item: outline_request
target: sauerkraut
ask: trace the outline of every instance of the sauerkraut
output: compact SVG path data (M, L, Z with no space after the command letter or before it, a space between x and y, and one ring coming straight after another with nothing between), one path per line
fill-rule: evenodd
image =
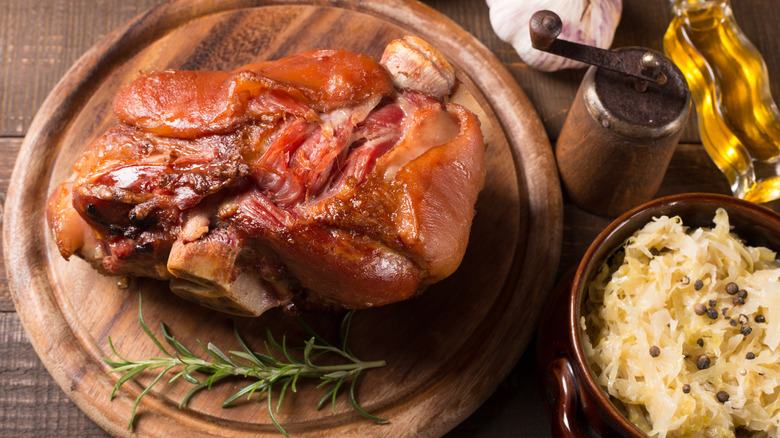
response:
M650 436L667 437L687 436L716 437L740 436L777 437L780 432L780 266L772 250L747 246L731 232L726 210L718 209L714 218L714 228L688 229L677 216L655 218L626 241L622 249L602 265L589 286L581 317L584 350L596 379L627 418Z

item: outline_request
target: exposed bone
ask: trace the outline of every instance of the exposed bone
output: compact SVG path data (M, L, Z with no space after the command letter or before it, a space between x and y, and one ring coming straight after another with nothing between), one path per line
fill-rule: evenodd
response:
M248 270L241 272L235 265L236 259L241 249L240 242L227 232L214 231L203 235L195 241L187 241L182 237L173 244L168 261L167 268L177 278L170 281L170 289L179 296L227 313L250 316L258 316L270 308L279 306L282 302L277 296L272 286L262 278L258 271ZM183 228L198 229L204 220L199 216L193 216Z
M449 102L461 105L469 110L476 115L480 123L480 129L483 136L483 141L485 145L491 144L494 133L494 128L489 117L481 105L477 101L475 97L469 92L463 84L459 83L453 92L450 97Z
M238 276L234 283L230 284L226 290L215 285L206 285L192 281L178 278L170 281L170 290L179 296L207 307L224 312L244 316L258 316L271 308L278 307L282 302L275 295L256 271L247 270Z

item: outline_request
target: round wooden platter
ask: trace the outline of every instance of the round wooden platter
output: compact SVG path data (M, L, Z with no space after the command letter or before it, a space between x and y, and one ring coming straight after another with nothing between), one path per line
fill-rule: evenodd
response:
M120 289L114 279L101 276L79 260L63 261L51 239L44 216L46 195L69 174L71 165L87 144L115 122L109 104L118 89L142 72L160 69L231 69L252 61L276 58L312 48L347 48L377 57L390 40L412 33L429 41L454 63L459 78L482 105L494 131L487 144L488 179L480 196L467 255L456 274L427 290L420 298L355 314L349 340L352 350L364 360L385 359L388 366L364 373L357 388L357 399L366 410L390 421L379 425L353 412L343 393L334 409L314 410L323 391L313 382L300 382L296 393L286 395L277 417L291 436L440 436L456 426L488 398L517 362L535 331L539 310L554 281L562 239L562 204L560 187L549 141L532 105L502 64L478 41L447 18L420 3L400 0L343 0L339 1L229 0L220 2L179 0L156 7L104 39L76 63L42 105L23 144L13 174L5 208L4 253L12 295L21 320L43 364L70 398L99 425L115 436L250 436L278 434L262 402L248 401L223 409L220 403L235 392L240 382L227 380L196 396L181 410L177 404L190 385L181 379L171 384L160 383L141 400L133 430L126 429L134 400L157 373L146 373L126 383L111 402L108 395L120 376L106 373L109 368L102 358L111 357L108 336L125 358L140 359L160 354L137 324L139 292L143 292L145 320L160 337L159 321L164 321L177 339L194 350L198 341L212 342L224 350L238 349L231 317L177 299L163 283L134 279L127 289ZM262 350L266 327L278 337L288 335L290 343L300 340L301 328L282 310L273 310L258 318L238 318L237 326L249 345ZM332 339L337 330L339 316L303 314L303 319Z

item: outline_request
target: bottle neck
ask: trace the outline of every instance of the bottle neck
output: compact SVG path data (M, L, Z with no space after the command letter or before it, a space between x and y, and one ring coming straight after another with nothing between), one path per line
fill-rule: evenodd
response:
M720 6L723 7L730 7L730 0L670 0L670 4L672 11L677 12L678 10L685 9L699 8Z

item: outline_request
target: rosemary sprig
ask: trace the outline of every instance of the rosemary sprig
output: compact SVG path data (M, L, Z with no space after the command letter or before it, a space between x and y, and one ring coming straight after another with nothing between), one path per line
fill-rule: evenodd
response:
M112 352L120 360L104 359L112 368L107 373L123 373L112 390L110 398L114 398L118 389L127 381L146 371L162 370L156 377L136 398L127 428L132 429L139 401L167 374L178 370L167 382L171 383L181 378L193 385L179 403L179 408L183 407L193 395L204 389L210 389L217 381L234 375L251 381L222 403L223 409L242 397L250 400L255 394L258 401L265 397L270 418L273 423L282 434L289 436L276 418L283 399L288 390L296 392L299 379L304 378L320 379L318 386L328 388L316 406L317 411L330 402L334 412L338 392L347 382L349 386L348 396L351 406L364 417L379 422L388 421L368 413L360 407L355 396L355 386L361 371L386 366L385 361L362 362L347 347L347 336L354 311L347 312L342 320L340 334L340 346L336 347L326 341L301 320L296 319L310 338L304 343L302 356L299 360L287 345L285 335L279 343L267 328L266 353L257 352L250 349L238 332L234 322L234 333L241 347L241 351L230 351L226 354L211 342L205 345L198 340L199 347L210 357L202 360L172 336L164 323L160 322L163 338L173 351L168 350L150 330L143 318L142 298L139 293L138 321L143 330L165 356L149 358L145 360L130 360L122 357L116 350L109 335L108 340ZM334 365L319 365L313 361L324 355L338 356L345 363ZM275 407L272 398L275 387L279 389ZM196 377L196 373L206 374L207 378L200 380Z

